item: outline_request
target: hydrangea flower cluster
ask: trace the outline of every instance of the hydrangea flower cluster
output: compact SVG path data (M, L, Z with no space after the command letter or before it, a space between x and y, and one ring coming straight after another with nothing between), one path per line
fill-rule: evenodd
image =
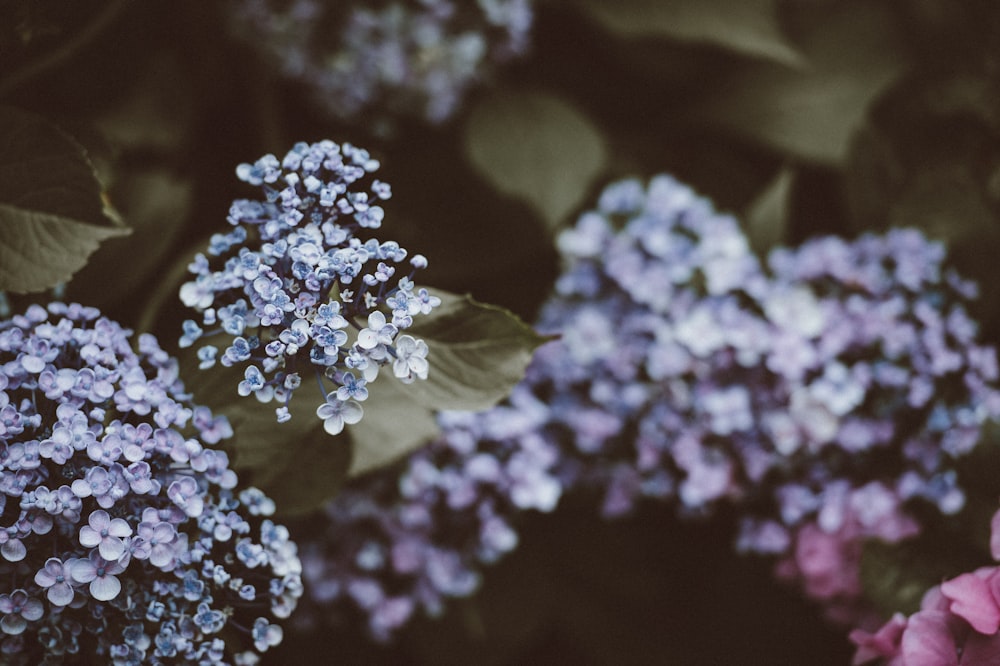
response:
M493 65L526 53L533 19L532 0L386 0L375 2L324 3L318 0L238 0L229 6L234 33L266 56L284 77L304 85L321 108L337 119L349 121L364 117L418 116L431 123L442 123L454 114L469 89L488 75Z
M717 213L708 201L670 177L659 176L646 185L632 179L608 186L594 209L558 238L566 266L541 314L538 329L561 336L538 349L524 379L508 403L484 414L445 417L442 440L406 461L401 478L369 478L330 508L330 533L311 548L307 574L328 601L347 598L366 611L377 636L404 622L421 601L455 593L431 573L433 559L393 558L398 548L409 554L414 539L424 552L457 554L465 572L503 552L482 549L484 517L497 516L496 492L509 512L525 507L508 481L482 487L482 470L520 455L531 445L535 472L518 467L547 501L527 504L546 511L569 489L602 493L605 516L626 515L642 497L673 501L684 515L706 515L720 502L735 503L743 517L738 548L778 556L777 574L824 603L832 617L848 622L864 613L858 568L864 540L900 541L920 531L911 505L924 501L949 514L965 503L950 463L975 446L983 422L1000 414L995 354L975 343L975 326L963 309L974 288L942 269L943 249L913 230L900 230L848 242L828 237L772 254L768 271L757 261L735 218Z
M432 616L441 613L445 599L470 595L479 585L481 565L493 562L516 546L518 539L510 518L523 510L553 510L561 494L561 484L549 471L557 459L557 450L543 435L548 410L522 383L504 404L482 413L446 412L439 416L444 433L437 441L409 456L401 472L373 474L358 480L325 507L325 530L301 546L308 600L295 620L313 623L336 618L331 609L357 608L373 637L383 641L421 609Z
M129 332L91 308L54 302L47 309L36 305L0 324L0 573L5 582L0 591L0 650L4 664L96 663L251 664L283 637L275 618L288 618L302 592L300 560L286 529L267 518L275 505L255 488L236 493L237 479L224 452L210 446L233 434L226 419L192 403L177 375L177 365L148 334L138 337L138 353L130 347Z
M1000 662L1000 566L984 566L970 573L964 573L928 590L923 597L920 610L908 617L898 612L877 631L854 630L849 638L857 646L853 666L875 663L891 666L918 666L924 664L937 666L988 665ZM1000 561L1000 511L991 520L991 550L994 559Z
M607 487L606 507L613 513L629 509L633 496L675 496L684 512L703 513L721 498L739 502L744 519L738 546L744 550L791 556L779 570L800 580L807 592L842 611L861 593L856 568L834 572L833 552L854 553L863 539L900 540L918 529L906 506L909 501L924 500L949 514L964 504L951 462L976 446L983 422L1000 416L995 353L975 342L976 328L963 307L975 288L942 268L944 249L913 230L898 230L849 242L829 236L771 254L767 273L759 267L735 221L712 212L709 204L670 179L656 178L646 190L635 180L613 185L604 192L596 212L587 214L559 240L569 264L541 323L544 330L563 330L564 345L547 348L554 420L563 424L573 445L563 457L578 469L566 481ZM827 562L810 553L829 550Z
M213 235L208 252L215 262L199 252L189 270L197 277L180 288L181 302L201 313L201 321L186 320L180 346L189 347L204 336L225 335L232 340L219 356L219 347L205 344L197 351L201 367L246 366L237 390L241 396L255 395L261 402L277 401L277 421L290 420L289 401L303 381L317 380L323 401L315 411L330 435L361 419L368 388L387 364L395 377L405 383L428 377L427 344L405 333L416 316L429 313L441 300L411 282L416 270L428 264L422 255L411 256L395 241L362 240L357 234L380 228L385 213L380 203L391 197L390 185L368 177L380 167L367 151L350 145L324 141L315 144L297 143L280 162L273 154L236 168L239 179L264 190L265 200L236 200L227 217L234 231Z

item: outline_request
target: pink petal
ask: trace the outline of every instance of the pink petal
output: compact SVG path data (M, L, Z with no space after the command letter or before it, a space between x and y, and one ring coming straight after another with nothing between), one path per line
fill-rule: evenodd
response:
M912 615L902 638L901 652L905 666L958 666L957 650L954 637L948 624L949 615L942 611L922 611Z
M976 631L985 634L994 634L1000 627L1000 609L993 597L986 580L973 574L964 574L956 578L942 583L941 588L942 593L951 600L950 611L968 621Z
M1000 635L986 636L978 634L971 634L963 647L962 666L994 666L1000 663Z
M23 633L27 626L26 620L20 615L6 615L0 622L0 630L9 635L17 635Z
M0 553L8 562L17 562L23 560L26 556L27 550L23 543L17 539L13 539L0 546Z
M992 555L995 560L1000 560L1000 509L993 516L991 522L991 531L990 546Z
M132 535L132 529L126 521L120 518L116 518L111 521L109 529L109 534L118 537L126 537Z

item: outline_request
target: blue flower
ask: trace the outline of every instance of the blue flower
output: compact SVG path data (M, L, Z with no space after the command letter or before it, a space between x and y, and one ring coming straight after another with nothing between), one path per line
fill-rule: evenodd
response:
M277 396L285 402L275 412L280 423L290 418L289 405L300 385L299 372L312 369L324 398L331 393L362 400L381 367L394 362L394 373L405 381L427 378L426 344L409 336L403 338L402 362L395 342L401 331L412 325L414 317L428 315L441 301L423 289L414 295L413 274L428 263L421 255L406 267L407 251L394 241L361 240L354 233L382 222L384 211L379 204L392 194L387 184L368 178L380 165L367 151L350 145L324 141L315 144L297 143L280 161L271 154L237 169L237 175L248 183L264 186L265 201L233 203L228 221L244 233L215 241L208 254L218 258L193 264L194 281L181 287L181 301L200 312L202 320L185 322L182 346L217 335L232 336L218 361L224 367L245 365L245 375L236 388L241 396L253 394L264 403ZM201 369L213 367L218 354L216 345L207 345L198 350ZM338 431L360 413L351 408L347 417L324 418L328 430ZM363 382L347 371L360 371ZM359 331L352 341L351 329Z
M468 90L483 79L495 65L526 53L533 19L532 0L484 0L455 4L440 0L423 0L419 3L395 1L375 6L352 0L334 10L317 0L295 0L289 4L263 0L243 0L230 6L232 32L270 59L278 72L304 86L323 109L339 120L367 120L384 131L394 116L416 116L432 123L440 123L455 114ZM256 185L277 182L277 160L241 167L240 177ZM374 228L378 217L363 197L348 200L356 215ZM306 191L319 194L324 205L334 206L335 189L320 182L305 186ZM309 157L292 153L282 161L283 168L295 170L309 165Z
M123 663L149 663L153 650L180 663L199 664L209 655L252 648L250 637L227 633L231 646L208 639L232 619L248 627L256 617L287 617L301 593L300 564L287 532L268 521L266 546L259 543L264 513L273 512L273 504L257 490L241 493L253 506L245 506L232 494L237 481L224 452L205 447L233 434L227 420L191 403L177 375L177 365L149 335L139 336L136 352L128 332L90 308L54 303L45 308L34 306L0 324L0 409L11 407L0 437L0 507L5 518L0 525L0 576L8 587L0 590L0 630L20 638L3 642L4 655L21 663L46 663L66 653L111 655ZM233 533L254 550L252 579L259 585L281 584L282 598L252 597L229 585L229 579L250 579L250 567L239 562ZM226 564L211 569L197 565L213 558Z
M359 422L363 415L363 408L356 402L352 400L342 401L336 395L332 394L327 398L327 402L317 408L316 413L319 418L323 420L325 431L332 435L336 435L343 431L345 424L353 424Z

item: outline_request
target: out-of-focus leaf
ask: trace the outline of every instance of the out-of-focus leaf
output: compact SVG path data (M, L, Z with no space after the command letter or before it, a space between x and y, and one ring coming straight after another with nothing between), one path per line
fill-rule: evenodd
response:
M134 231L128 238L110 240L102 245L85 266L68 285L68 298L100 307L127 297L153 273L166 274L170 267L163 265L187 218L193 195L192 184L175 176L164 170L148 170L121 174L111 189L111 195Z
M195 352L196 346L179 352L180 370L196 403L210 406L215 413L225 415L233 426L234 436L219 445L233 455L233 468L239 472L243 481L261 487L276 503L280 515L300 515L314 510L336 494L347 474L351 453L351 443L347 434L332 436L324 431L322 422L315 414L316 406L321 403L318 393L302 389L297 392L288 405L292 418L285 423L277 423L274 403L262 404L252 396L239 396L236 385L243 377L243 367L198 369Z
M103 240L127 234L129 230L116 223L102 197L102 188L84 151L77 142L39 117L9 107L0 107L0 289L20 293L43 290L66 281L81 268Z
M856 230L881 229L891 226L913 226L948 244L949 257L965 277L976 280L982 288L982 296L972 308L986 335L995 338L1000 327L1000 299L996 258L1000 243L1000 128L1000 93L991 74L967 72L927 74L918 72L889 89L878 99L865 126L854 138L844 176L845 189L850 210L850 222Z
M350 473L356 475L390 463L438 435L435 410L482 410L491 407L508 394L521 379L534 350L545 339L509 312L499 307L481 304L468 297L435 291L443 303L429 314L417 318L406 332L428 343L429 374L427 379L404 385L393 377L390 368L384 369L377 380L371 384L369 398L364 402L365 416L360 423L348 427L353 443L353 455Z
M140 77L122 103L111 107L95 120L95 124L108 139L115 144L133 149L140 147L164 150L176 149L189 129L194 118L193 95L190 83L177 60L176 53L160 53L146 65L144 75Z
M487 409L506 396L521 379L535 349L547 339L504 308L475 302L471 297L433 291L443 302L429 315L417 318L407 332L426 341L431 351L428 357L430 368L428 379L415 385L414 398L418 403L434 409L475 410Z
M680 40L710 43L736 52L794 65L801 64L802 58L783 33L779 24L777 0L613 0L575 0L594 18L611 30L625 36L663 36Z
M365 416L359 423L347 427L352 443L352 454L348 473L352 476L360 475L391 463L427 443L440 432L432 410L419 403L415 397L425 388L419 384L404 385L391 375L391 370L385 371L370 387L369 398L364 402ZM431 355L437 351L432 348Z
M864 119L871 101L903 71L906 62L889 10L881 3L819 3L798 8L804 14L799 44L809 65L802 69L791 69L768 63L758 63L742 68L693 112L696 119L703 119L782 152L821 163L840 164L846 155L850 136Z
M845 179L852 223L859 228L894 226L917 226L933 237L953 242L968 238L978 241L998 231L997 212L1000 208L1000 192L996 192L996 164L1000 162L1000 97L990 78L965 75L911 78L890 89L878 101L868 122L852 142Z
M765 256L768 251L781 243L785 238L788 224L789 206L789 199L794 179L794 171L790 168L783 168L765 189L750 205L745 215L747 233L752 247L761 256Z
M500 191L526 201L538 210L551 228L557 227L588 193L588 187L604 168L607 158L607 150L604 138L596 126L566 101L546 93L521 93L494 94L481 100L471 113L464 129L464 148L469 161Z
M886 618L897 611L907 614L919 611L921 598L929 589L947 579L988 563L988 553L984 553L985 559L977 561L973 552L966 545L950 539L931 539L922 537L893 545L873 539L865 543L861 563L861 579L865 595Z

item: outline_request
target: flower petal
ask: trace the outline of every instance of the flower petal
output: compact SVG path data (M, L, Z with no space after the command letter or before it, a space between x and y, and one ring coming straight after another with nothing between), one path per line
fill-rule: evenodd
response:
M47 598L54 606L66 606L70 604L74 597L74 589L67 583L59 583L51 586L47 592Z
M102 577L97 577L91 581L89 589L92 597L97 600L102 601L109 601L115 598L121 590L121 582L114 576L106 575Z
M964 574L941 584L941 592L951 601L950 610L967 621L978 632L989 635L996 633L1000 626L1000 609L989 588L987 581L980 577L973 574Z

